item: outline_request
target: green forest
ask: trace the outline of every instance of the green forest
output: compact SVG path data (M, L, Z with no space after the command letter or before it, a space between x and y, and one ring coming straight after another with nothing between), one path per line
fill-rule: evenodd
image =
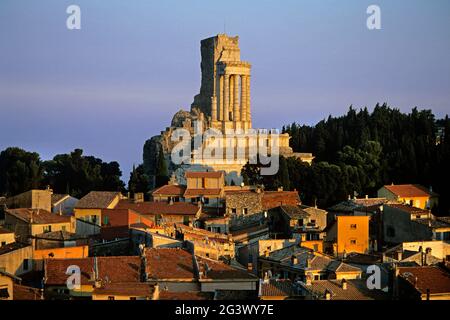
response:
M312 152L315 158L311 166L294 158L280 159L280 170L276 176L260 176L258 167L247 164L243 169L242 173L246 182L263 184L266 189L275 189L282 186L286 190L298 190L304 204L315 205L326 208L351 196L376 196L377 189L386 184L420 184L440 194L440 208L433 208L433 212L442 215L448 215L450 206L450 189L448 183L450 175L450 121L447 115L444 119L436 119L431 110L419 110L415 107L408 115L386 105L377 104L371 113L365 108L356 110L351 106L345 116L335 117L330 116L313 126L301 125L294 123L283 127L282 131L290 134L292 138L290 143L295 152Z

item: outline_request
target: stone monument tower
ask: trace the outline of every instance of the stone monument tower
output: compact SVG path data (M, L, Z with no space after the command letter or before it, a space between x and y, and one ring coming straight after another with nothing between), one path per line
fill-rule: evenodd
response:
M218 35L201 41L201 70L202 74L200 94L196 95L190 109L197 108L210 120L210 126L223 131L226 129L241 129L245 130L252 127L251 121L250 100L250 77L251 67L250 63L240 60L239 36L231 37L224 34Z

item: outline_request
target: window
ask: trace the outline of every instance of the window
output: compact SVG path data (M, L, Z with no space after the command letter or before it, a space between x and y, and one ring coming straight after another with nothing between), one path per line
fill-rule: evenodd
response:
M130 297L130 300L137 300L137 298L135 297Z
M320 280L320 276L318 275L314 275L314 280Z
M24 270L28 270L29 268L29 259L24 259L23 262L23 268Z
M352 229L357 229L357 225L355 224L351 224L350 227Z
M105 215L103 218L103 225L108 225L109 223L109 216Z
M1 246L3 246L7 244L5 243L7 242L3 241L1 242Z
M113 296L108 296L108 300L115 300L115 297Z
M352 245L356 245L357 242L356 239L351 239L350 242Z
M95 215L91 215L91 222L95 224L97 223L97 216Z
M209 204L209 198L204 198L204 204Z
M316 220L315 219L311 219L310 222L311 225L315 225L316 224Z
M61 229L63 232L66 231L66 226L62 226Z
M313 246L313 250L316 252L319 250L318 245L319 244L314 244Z
M243 208L243 214L246 215L248 214L248 208Z
M189 216L184 216L183 219L183 224L187 226L188 226L190 221L189 220Z
M44 226L43 229L43 233L47 233L52 231L51 225L47 225L49 226Z
M237 210L236 208L231 208L231 212L234 214L236 214Z

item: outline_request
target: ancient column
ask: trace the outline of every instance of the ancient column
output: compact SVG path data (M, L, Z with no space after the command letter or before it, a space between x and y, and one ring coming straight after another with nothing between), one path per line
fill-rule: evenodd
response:
M216 96L212 96L211 99L212 110L211 111L211 117L212 121L216 121L217 119L217 100Z
M247 121L247 110L246 112L247 106L247 76L245 75L244 74L241 78L241 111L241 121Z
M219 97L219 120L222 121L223 119L224 101L224 77L225 76L221 75L219 77L219 91L218 89Z
M229 105L229 80L230 76L226 74L224 76L224 83L223 88L224 96L223 119L224 121L228 121L229 119L228 107Z
M248 75L247 78L246 84L247 92L247 96L246 103L247 101L246 110L246 117L248 122L251 122L251 111L250 107L251 105L250 96L251 98L250 91L250 75Z
M232 113L232 117L234 118L234 107L233 109L234 101L234 91L235 75L231 74L233 75L230 75L229 94L229 109L228 116L227 120L232 120L231 116L230 118L230 113Z
M239 80L240 76L238 75L234 75L234 93L233 98L234 96L233 108L234 106L233 113L233 121L240 121L239 99Z

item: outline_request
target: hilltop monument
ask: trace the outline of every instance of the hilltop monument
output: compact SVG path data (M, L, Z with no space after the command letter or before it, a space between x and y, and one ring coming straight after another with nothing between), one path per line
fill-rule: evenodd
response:
M168 175L172 175L180 183L184 182L184 171L224 171L226 175L226 183L231 184L240 184L241 180L240 171L249 159L248 151L244 158L225 159L226 156L213 159L208 158L196 159L194 150L190 164L177 165L172 162L171 155L172 150L176 144L171 138L174 130L181 128L189 131L191 135L195 135L195 124L200 124L202 131L213 129L225 132L232 130L245 134L253 129L252 124L251 97L250 91L251 85L251 63L241 60L238 36L232 37L224 34L220 34L201 41L201 82L200 93L196 95L189 111L180 110L175 114L169 127L158 135L146 141L144 148L144 169L154 182L163 158ZM304 154L294 153L289 144L290 136L286 133L277 135L280 154L286 157L296 156L307 162L311 162L313 158L311 154ZM271 140L270 134L264 143L270 146ZM239 136L233 143L233 148L237 147Z

